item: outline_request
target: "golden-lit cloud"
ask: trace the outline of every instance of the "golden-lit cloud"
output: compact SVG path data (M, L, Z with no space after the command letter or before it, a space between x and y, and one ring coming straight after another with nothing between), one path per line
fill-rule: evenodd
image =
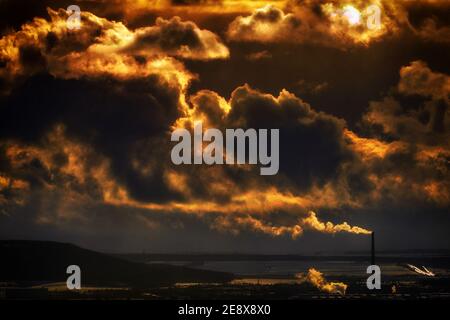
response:
M402 93L410 95L417 95L430 96L436 98L441 98L448 99L450 95L450 76L442 73L432 71L425 62L418 60L412 62L408 65L401 68L400 71L400 81L398 85L398 89Z
M207 30L200 29L192 22L184 22L176 16L169 20L158 18L155 25L130 30L122 22L110 21L85 11L81 13L81 28L77 30L68 30L66 22L69 13L62 9L56 10L48 9L50 20L36 18L31 22L23 25L19 31L10 33L0 39L0 59L6 66L0 70L0 77L7 79L48 69L50 73L58 77L68 78L112 76L120 79L148 77L152 75L159 75L173 83L177 83L184 88L193 77L176 58L205 60L227 58L229 54L228 48L223 44L218 36Z
M371 102L368 110L363 117L363 121L369 125L376 126L381 129L383 133L391 135L400 140L405 140L411 143L427 145L431 136L434 135L434 144L448 146L448 128L450 128L450 115L448 111L450 88L450 77L445 74L433 71L422 61L413 61L408 65L401 68L399 73L400 79L397 87L400 94L421 96L431 99L417 110L408 110L398 101L394 98L389 96L384 98L384 100ZM421 118L425 116L426 122Z
M21 206L24 202L24 197L21 195L25 192L30 189L30 184L28 181L18 178L12 177L0 171L0 215L9 215L8 208L10 205L14 205ZM9 194L8 198L5 194Z
M365 135L350 129L344 120L330 114L314 110L307 102L285 89L281 89L278 95L260 91L248 85L238 86L227 98L212 90L187 90L196 76L182 61L228 59L230 51L217 34L177 17L156 19L154 24L135 28L83 11L81 29L71 31L66 28L67 11L49 9L50 20L36 18L15 32L10 32L0 39L1 78L12 80L46 71L61 81L70 79L115 81L107 90L125 92L131 87L116 85L157 79L158 88L147 91L138 86L140 104L137 108L155 111L131 116L144 120L135 122L140 129L156 126L156 130L127 130L121 126L113 139L100 133L104 123L95 121L103 116L111 121L109 105L88 119L86 127L65 129L63 116L54 116L61 123L51 128L43 139L28 143L20 140L2 139L2 149L11 172L0 172L0 204L11 202L20 206L33 197L46 199L37 209L36 220L41 224L56 224L67 220L88 221L89 217L83 210L94 204L140 213L139 220L150 228L158 227L150 217L154 214L199 218L213 229L230 233L253 232L296 239L308 230L328 234L346 233L368 235L370 230L345 221L322 221L315 212L365 208L386 199L428 201L443 207L450 203L448 160L450 156L448 141L449 116L448 109L449 76L432 70L422 61L415 61L401 68L397 95L421 95L430 100L418 110L410 110L392 96L371 103L362 120ZM259 2L236 1L234 8L246 13L234 18L226 31L229 41L314 43L341 48L358 45L366 46L398 31L407 18L403 8L380 1L370 2L384 8L380 28L368 29L365 23L368 17L364 1L329 1L302 1L304 6L279 1L266 6ZM247 165L228 167L177 167L165 162L162 155L168 154L170 130L180 127L191 129L194 121L203 120L204 127L229 128L233 127L279 128L283 134L282 167L277 177L262 179L252 175L254 167ZM345 293L345 284L326 282L320 273L312 271L308 277L321 291ZM231 11L210 2L178 6L175 10L215 10L219 14ZM244 56L251 61L272 59L272 52L261 46ZM327 82L318 82L309 88L300 80L298 85L309 93L320 92L328 86ZM127 98L119 101L124 105L111 111L128 121L121 110L129 107ZM169 94L158 89L173 89L179 108L172 108ZM139 1L129 9L146 8L149 2ZM163 10L174 3L159 2L155 8ZM406 170L398 159L408 159ZM116 127L105 126L106 131L115 131Z
M167 170L165 176L168 187L187 196L187 201L171 201L164 203L138 201L131 198L127 188L112 175L108 159L98 154L90 147L68 138L63 126L58 126L45 137L45 147L30 146L9 142L5 144L6 154L16 175L27 176L40 184L47 193L61 193L55 213L39 212L36 218L39 223L49 224L58 223L58 219L87 219L85 215L78 217L72 206L83 204L102 203L116 207L143 209L150 212L177 213L187 214L207 218L209 214L220 215L211 221L211 227L217 230L236 234L243 230L259 232L273 236L287 235L294 239L302 235L304 230L333 234L343 232L358 234L368 234L369 230L356 226L351 226L345 222L337 224L320 221L315 212L307 212L305 208L330 206L333 202L328 202L325 190L303 196L295 196L289 193L283 193L273 188L266 190L241 192L234 186L223 186L227 182L220 178L220 184L209 178L204 182L209 183L209 188L221 193L228 192L230 197L227 202L201 199L197 199L192 196L188 180L193 178L186 173ZM268 214L282 210L293 213L297 223L292 225L276 225L267 220ZM0 180L1 188L29 189L29 184L26 180L1 175ZM39 163L44 171L40 172L28 171L33 167L33 163Z
M0 175L0 191L2 191L6 189L12 189L12 190L16 189L20 190L29 188L29 183L26 181L19 179L17 179L11 178L5 175Z
M240 233L240 231L244 230L262 233L270 235L275 237L276 236L289 235L293 239L295 239L302 235L304 229L299 225L297 224L293 226L275 226L269 223L260 220L260 219L249 216L235 216L237 217L229 216L220 216L215 220L213 226L212 224L213 229L223 232L231 233L236 235Z
M422 39L426 41L430 41L434 42L447 44L450 43L450 26L440 26L438 22L432 18L428 18L418 27L413 29L416 35L417 35Z
M255 11L252 15L244 17L240 16L235 19L230 25L227 32L229 39L237 41L249 41L270 42L274 42L286 40L289 33L295 32L295 29L297 20L293 14L285 14L281 9L268 5Z
M133 18L149 12L163 13L169 13L172 15L189 15L189 16L230 14L245 13L251 12L268 4L283 6L288 1L284 0L137 0L117 0L115 5L120 7L120 10L129 18Z
M383 158L389 153L397 151L403 147L404 147L404 144L400 142L394 142L390 143L384 142L375 138L366 138L360 137L355 133L347 129L344 132L346 137L348 138L350 144L354 150L358 152L364 160L370 160L376 158Z
M448 75L431 70L424 61L414 61L407 65L402 67L399 72L400 78L397 88L398 94L420 96L426 99L419 107L413 108L403 104L393 96L386 96L382 101L372 101L367 111L363 116L363 124L378 133L370 138L363 138L350 131L345 132L352 147L364 160L369 171L368 178L373 184L372 198L379 199L384 195L391 195L394 199L419 198L442 207L449 205L450 193L448 162L450 158L450 120L448 96L450 91ZM388 140L382 138L387 135Z
M448 41L449 27L437 27L443 23L436 21L434 16L430 16L420 25L416 26L411 23L409 16L410 10L421 10L414 7L423 5L431 8L448 7L448 3L443 0L435 1L401 1L373 0L369 1L357 0L348 1L332 0L327 1L313 0L304 1L292 0L284 3L269 4L256 9L249 15L238 16L229 26L227 33L230 40L239 41L274 43L311 43L340 48L346 48L354 46L367 46L386 37L398 34L402 32L408 32L427 41L443 42Z
M11 165L19 174L15 176L2 175L0 182L3 188L12 186L11 181L20 181L20 185L28 187L25 169L38 160L43 170L42 174L32 173L32 181L38 181L47 192L65 192L58 211L58 219L76 218L76 211L68 204L99 203L113 207L163 214L186 214L206 221L213 229L236 234L245 230L275 236L287 236L296 239L307 230L330 234L341 233L370 234L368 229L345 222L321 221L314 211L326 209L359 208L374 201L379 201L385 193L397 197L404 196L425 197L445 207L449 202L448 182L435 179L433 173L438 168L443 176L448 175L445 162L449 155L447 146L420 148L414 156L418 169L432 174L425 178L406 174L389 162L391 157L409 151L411 142L404 139L388 142L376 137L362 137L346 128L345 123L328 115L316 112L306 103L284 89L278 96L259 92L247 86L242 86L234 91L228 100L213 91L205 90L200 91L190 97L191 107L176 120L175 124L188 127L195 119L202 119L211 126L223 127L232 122L245 126L253 119L250 107L258 106L258 115L268 113L270 121L281 119L298 128L314 128L315 121L332 128L326 139L337 139L338 145L347 152L355 152L350 162L343 161L333 173L333 178L322 184L315 181L305 189L300 189L291 182L291 175L267 184L259 182L255 177L247 179L245 184L239 183L223 167L191 168L172 167L164 163L151 163L147 157L139 161L130 155L133 170L141 176L149 176L157 170L162 170L163 186L180 197L163 201L137 199L126 183L114 175L111 165L111 159L104 155L98 154L94 148L66 136L63 126L57 126L39 146L29 146L7 141L6 153ZM355 189L350 186L348 177L355 172L369 183L368 191L361 194L355 194ZM401 117L383 113L383 117L371 115L366 118L384 125ZM275 221L272 215L280 211L290 216L286 221ZM39 216L40 223L52 224L54 217L45 214ZM232 168L241 175L250 172L247 166ZM401 110L401 106L396 101L392 101L395 110ZM386 104L380 104L379 110L385 112ZM62 157L66 160L62 162L54 161ZM394 126L386 132L394 132ZM369 109L368 115L375 110Z
M345 47L353 45L367 45L372 41L379 38L388 33L387 21L380 22L378 26L368 28L365 23L370 12L366 13L363 9L359 10L355 7L350 5L340 6L332 2L320 4L322 14L318 15L315 10L317 3L309 2L293 6L291 12L286 12L277 7L269 5L259 9L249 16L239 16L230 24L227 33L229 39L236 41L265 42L278 42L313 43L336 47Z

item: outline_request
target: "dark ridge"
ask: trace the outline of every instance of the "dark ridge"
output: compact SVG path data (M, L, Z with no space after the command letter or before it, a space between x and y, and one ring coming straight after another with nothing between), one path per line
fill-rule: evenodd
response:
M65 282L68 276L65 271L69 265L78 265L81 270L81 278L82 286L105 286L141 288L174 284L178 282L200 282L204 283L219 282L226 282L233 279L233 275L228 273L199 270L190 268L163 264L147 264L125 260L121 258L81 248L72 244L46 241L0 240L0 281L13 282L24 285L34 282Z

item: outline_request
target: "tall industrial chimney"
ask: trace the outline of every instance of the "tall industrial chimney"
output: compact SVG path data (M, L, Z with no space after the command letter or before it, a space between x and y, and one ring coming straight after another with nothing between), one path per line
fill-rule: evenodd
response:
M373 231L372 230L371 237L371 265L375 265L375 236Z

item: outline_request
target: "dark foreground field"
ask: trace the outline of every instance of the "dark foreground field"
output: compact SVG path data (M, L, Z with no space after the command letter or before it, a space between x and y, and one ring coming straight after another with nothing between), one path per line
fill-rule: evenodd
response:
M355 279L344 279L349 285L349 290L345 295L325 293L306 283L300 284L248 285L224 284L201 284L186 286L178 286L172 285L143 289L91 287L76 291L65 290L64 284L55 284L30 288L3 288L2 297L8 299L48 299L52 300L69 299L90 299L127 300L131 299L144 300L165 300L169 299L182 300L285 300L396 300L408 301L413 300L443 300L450 301L449 284L449 279L432 283L423 282L419 285L408 285L408 279L404 279L403 285L397 293L393 294L390 290L391 285L389 281L383 282L382 291L370 292L364 285ZM398 278L395 283L399 283Z
M148 264L130 261L109 255L81 248L71 244L39 241L0 241L0 282L12 284L21 287L48 283L65 282L68 276L65 271L69 265L77 265L81 268L83 286L90 286L144 288L159 286L172 285L179 282L198 282L207 283L228 282L234 277L229 273L198 270L192 268L162 264Z
M367 274L357 274L348 266L365 266L365 256L346 256L334 257L308 256L196 255L108 255L84 249L73 245L53 242L27 241L0 241L0 299L157 299L253 299L292 300L450 300L450 287L449 258L445 255L437 255L408 257L392 255L378 258L379 263L392 271L382 276L382 290L368 290L366 284ZM206 270L212 261L235 265L250 264L256 265L266 264L296 267L300 261L305 261L312 266L341 266L342 272L324 272L326 281L344 283L348 286L345 294L328 293L309 281L302 280L293 273L275 274L271 273L255 274L243 274ZM66 267L72 264L80 265L82 273L82 290L68 290L66 286ZM403 267L404 263L424 264L439 271L434 277L419 275Z

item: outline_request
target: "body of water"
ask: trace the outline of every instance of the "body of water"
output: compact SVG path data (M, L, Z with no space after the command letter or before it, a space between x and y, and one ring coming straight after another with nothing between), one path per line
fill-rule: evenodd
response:
M332 276L354 276L363 277L367 275L366 270L370 263L359 259L349 260L338 259L302 260L256 260L204 261L199 262L185 261L152 261L152 263L166 263L176 265L180 265L200 269L233 273L234 275L245 277L250 276L276 278L291 278L298 273L306 273L311 268L315 268L325 275ZM387 261L378 263L384 276L391 276L412 275L415 273L406 267L406 262L420 267L424 266L433 271L437 275L450 276L450 269L446 266L436 264L432 257L426 257L422 258L412 256L410 260L404 257L399 257L398 262L391 257Z

